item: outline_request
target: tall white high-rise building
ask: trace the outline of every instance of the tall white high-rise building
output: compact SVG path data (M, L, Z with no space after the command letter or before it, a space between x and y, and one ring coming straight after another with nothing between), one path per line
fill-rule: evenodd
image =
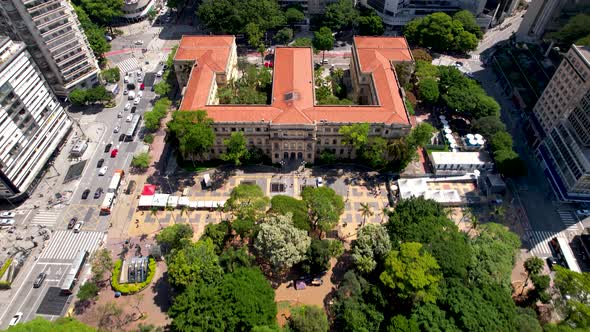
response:
M22 41L26 44L27 49L53 89L58 96L67 96L74 88L86 88L91 87L98 83L99 67L72 6L69 1L59 0L0 0L0 31L16 41Z
M37 177L53 153L63 140L71 127L72 123L49 86L41 71L27 51L24 42L14 42L4 36L0 36L0 198L12 199L27 196L38 181Z

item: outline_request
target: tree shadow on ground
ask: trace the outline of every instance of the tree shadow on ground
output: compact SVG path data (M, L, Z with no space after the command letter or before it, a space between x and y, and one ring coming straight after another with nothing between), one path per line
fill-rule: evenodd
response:
M167 312L170 307L172 303L172 299L173 291L171 286L168 281L168 275L167 277L168 272L164 272L162 276L151 286L152 293L154 294L154 303L159 307L162 312Z

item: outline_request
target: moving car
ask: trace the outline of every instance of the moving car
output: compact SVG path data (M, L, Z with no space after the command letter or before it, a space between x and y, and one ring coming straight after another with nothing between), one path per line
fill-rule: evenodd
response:
M109 152L113 144L112 142L110 143L108 143L105 147L104 153L105 151L105 153Z
M130 113L135 113L137 108L135 107L137 106L133 106L130 111Z
M17 312L11 319L9 323L9 326L14 326L19 323L23 315L23 313L21 312Z
M81 198L83 199L87 199L88 195L89 197L90 189L85 189L82 194Z
M7 211L3 211L5 212L0 213L0 217L3 218L12 218L16 215L15 214L14 212Z
M47 275L45 272L41 272L35 280L33 284L33 288L37 288L41 287L41 286Z
M114 128L113 132L116 133L118 133L120 130L120 126L118 125Z
M128 115L126 119L126 122L131 122L132 120L133 115L132 117L132 115Z
M136 40L134 43L137 45L143 45L144 42L141 40Z
M78 221L75 225L73 229L73 232L76 233L80 232L82 226L84 222L85 221Z
M131 107L131 103L129 102L128 101L125 105L124 110L126 110L126 111L130 109Z
M102 167L104 163L104 159L100 159L97 164L97 168L101 168Z
M74 217L73 218L72 217L68 223L67 229L68 227L68 229L72 229L76 223L78 218Z
M115 158L116 157L118 153L118 149L113 149L111 152L111 158Z
M125 137L125 134L121 134L119 137L119 142L124 141Z
M136 97L138 98L135 98L134 103L134 105L138 105L140 102L141 98L140 97Z
M99 176L104 176L106 173L108 169L108 166L104 166L100 169L99 174Z
M117 118L122 118L123 114L124 113L120 111L119 113L118 111ZM126 107L128 106L126 104L125 109L128 109ZM127 104L129 104L128 102Z
M14 225L15 221L14 219L10 219L4 218L6 219L0 219L0 226L9 226Z
M126 95L127 95L129 91L126 89L124 89L123 94Z
M96 199L100 198L101 195L103 191L103 189L99 187L95 192L94 197Z

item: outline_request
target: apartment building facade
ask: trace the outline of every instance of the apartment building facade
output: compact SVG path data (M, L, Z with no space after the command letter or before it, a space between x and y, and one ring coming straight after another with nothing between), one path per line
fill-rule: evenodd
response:
M537 154L556 193L561 199L567 201L590 200L590 48L581 46L572 45L534 108L534 114L544 132L544 139L537 149Z
M75 88L87 88L96 85L98 81L99 67L71 4L67 1L55 0L0 0L0 29L13 40L24 42L37 65L41 70L57 96L66 96Z
M590 0L534 0L529 3L529 7L517 32L517 36L522 37L531 37L536 39L541 38L547 32L553 32L564 26L570 18L578 14L585 13L590 13Z
M397 62L414 62L407 43L403 37L355 37L353 43L353 54L351 62L351 78L354 83L354 98L364 102L358 105L317 105L315 100L313 62L313 55L310 48L287 47L276 47L274 60L271 105L220 105L216 95L218 87L237 77L237 56L234 36L184 36L177 51L174 62L178 83L184 89L180 110L205 110L214 122L213 126L217 139L209 154L204 158L219 158L225 151L224 141L234 132L243 132L250 147L258 148L272 159L273 163L297 161L314 162L323 151L328 151L341 158L355 157L355 151L350 151L339 132L341 126L357 123L370 123L370 135L391 139L406 136L411 127L403 98L403 90L398 83L394 67Z
M9 199L25 198L39 181L38 176L53 153L64 139L71 127L71 121L52 91L42 72L26 49L25 43L12 41L3 35L0 39L0 198Z

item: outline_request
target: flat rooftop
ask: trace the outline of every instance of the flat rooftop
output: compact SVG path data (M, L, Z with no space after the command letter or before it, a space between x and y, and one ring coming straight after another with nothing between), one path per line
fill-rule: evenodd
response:
M482 165L491 162L490 158L486 153L480 152L431 152L431 161L435 164L441 165L443 164L466 165Z
M209 116L216 122L271 122L275 124L311 124L320 122L345 123L363 122L410 125L408 117L395 74L392 62L409 61L413 60L407 41L402 37L354 37L353 56L357 57L361 72L370 75L374 84L378 100L377 105L315 105L313 54L311 48L299 47L276 47L275 52L272 89L272 100L270 105L207 105L211 93L216 74L224 73L235 38L231 36L183 36L175 57L175 61L195 61L190 76L180 108L182 110L206 110Z

